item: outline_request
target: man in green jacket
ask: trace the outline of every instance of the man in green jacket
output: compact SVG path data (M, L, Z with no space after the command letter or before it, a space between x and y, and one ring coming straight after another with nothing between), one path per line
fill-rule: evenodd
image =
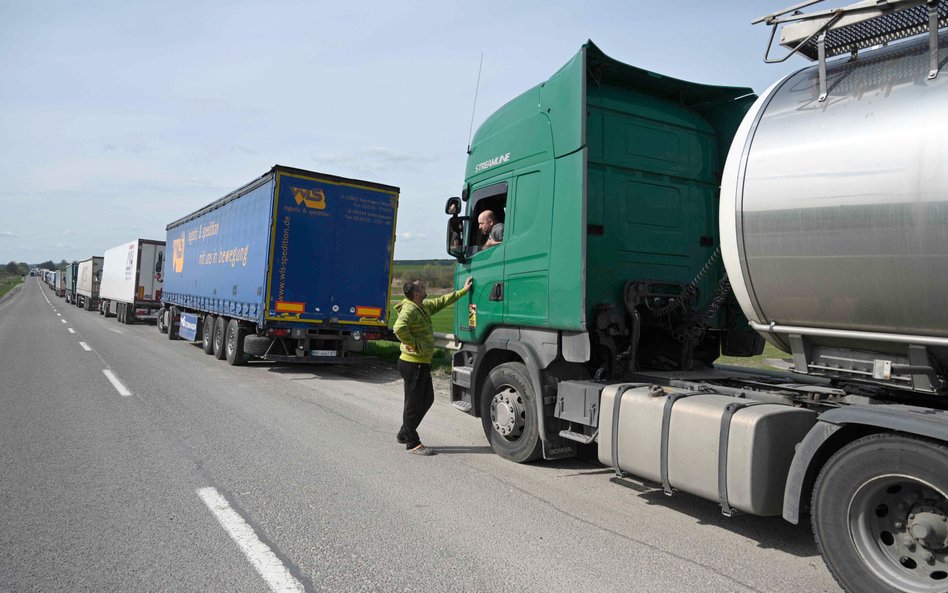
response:
M407 452L418 455L432 455L433 451L422 444L416 430L435 399L430 371L434 347L434 339L431 316L446 307L452 304L469 291L472 285L472 278L468 277L462 289L439 297L428 299L425 284L420 280L413 280L404 285L405 299L395 305L398 316L392 330L401 342L398 369L404 380L404 400L403 423L397 435L397 442L405 444Z

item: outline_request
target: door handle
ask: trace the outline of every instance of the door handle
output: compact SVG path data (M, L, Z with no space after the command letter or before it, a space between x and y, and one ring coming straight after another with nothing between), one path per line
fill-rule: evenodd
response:
M498 282L493 285L489 297L489 301L504 301L503 286L503 282Z

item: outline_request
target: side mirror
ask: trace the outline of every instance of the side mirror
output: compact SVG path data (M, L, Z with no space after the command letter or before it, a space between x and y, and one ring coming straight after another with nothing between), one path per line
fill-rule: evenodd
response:
M461 202L460 198L456 197L452 197L447 200L445 207L445 213L452 216L458 216L461 212Z
M465 262L463 242L463 219L455 215L447 221L446 247L447 253L461 263ZM456 200L458 198L451 198Z

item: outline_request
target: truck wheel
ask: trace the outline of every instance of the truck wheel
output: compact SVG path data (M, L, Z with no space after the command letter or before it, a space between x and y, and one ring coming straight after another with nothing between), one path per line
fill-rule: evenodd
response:
M162 308L158 312L156 319L156 325L160 333L165 334L168 330L165 316L167 311L166 309Z
M215 327L216 317L210 314L206 314L203 321L202 342L202 348L205 354L213 354L214 350L213 339L215 331Z
M101 300L100 301L98 309L98 313L101 315L105 315L105 309L107 301Z
M232 366L240 366L245 364L243 342L245 334L237 319L231 319L227 326L225 345L226 360Z
M494 451L504 458L519 463L529 462L538 458L542 452L537 419L536 396L526 367L523 363L509 362L498 366L491 371L482 389L481 396L481 417L485 432Z
M122 324L126 324L127 322L126 316L127 312L125 304L119 303L117 306L117 311L116 313L117 321Z
M222 316L218 316L215 321L213 337L213 352L215 357L219 360L224 360L226 355L225 339L227 320Z
M168 340L173 340L178 339L178 333L175 324L175 319L178 315L178 311L176 307L172 306L166 310L167 317L166 319Z
M818 476L812 496L811 519L816 542L828 568L845 590L902 593L945 591L948 584L948 447L916 438L891 434L874 434L850 443L829 459Z

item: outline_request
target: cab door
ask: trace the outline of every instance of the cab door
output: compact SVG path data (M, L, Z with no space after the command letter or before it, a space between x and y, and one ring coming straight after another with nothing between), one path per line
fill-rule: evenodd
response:
M477 343L482 341L491 328L503 323L505 291L504 282L506 242L487 248L482 247L484 238L479 231L477 220L480 213L486 210L492 210L501 222L505 222L508 180L494 181L472 188L468 211L470 216L465 243L467 261L458 267L458 286L462 285L466 276L473 276L473 289L467 296L462 298L455 307L457 336L460 340Z

